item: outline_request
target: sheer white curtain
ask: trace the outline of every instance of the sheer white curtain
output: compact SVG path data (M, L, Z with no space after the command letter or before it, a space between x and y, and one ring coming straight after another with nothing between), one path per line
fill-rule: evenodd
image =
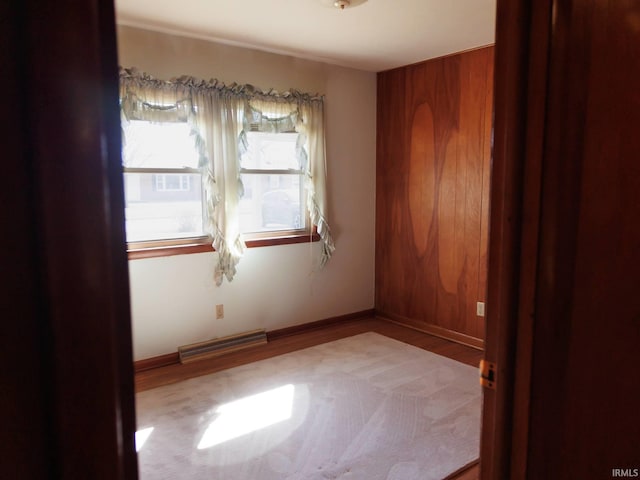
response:
M260 129L267 128L274 132L295 129L298 133L298 157L306 178L307 206L312 224L316 226L322 242L321 266L326 263L335 249L329 226L327 207L323 97L308 95L294 90L282 93L259 91L250 85L225 85L215 80L203 81L190 77L182 77L168 81L157 80L134 69L120 69L120 95L123 126L132 118L154 122L187 121L191 127L195 143L199 153L207 204L208 224L207 232L218 255L214 276L217 286L225 279L232 281L245 248L239 226L239 204L243 191L240 173L240 153L246 138L242 133L254 122L260 122Z
M326 164L324 122L324 106L322 101L313 100L300 103L300 116L298 129L306 135L306 144L309 160L307 167L307 180L306 184L307 192L307 205L312 223L316 226L322 242L322 250L321 263L323 267L333 254L335 248L328 221L328 210L326 178Z
M239 229L239 202L243 191L240 176L238 139L239 139L243 102L241 98L228 91L211 88L193 91L193 100L195 107L195 124L200 135L204 140L203 147L206 159L203 163L204 175L204 186L207 197L208 231L212 237L212 244L219 256L215 272L216 285L220 285L224 278L231 282L236 273L236 267L246 248Z

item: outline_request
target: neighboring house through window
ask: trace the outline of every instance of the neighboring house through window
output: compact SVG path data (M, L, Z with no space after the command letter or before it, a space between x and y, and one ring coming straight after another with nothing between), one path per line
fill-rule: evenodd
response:
M198 166L198 155L187 122L154 123L140 120L134 120L125 125L125 146L123 153L126 209L126 229L128 242L145 242L191 238L207 238L204 228L206 216L203 200L202 183L202 174Z
M156 191L191 191L191 176L187 174L155 174L154 179L155 187Z
M244 191L240 201L240 229L242 233L259 232L270 232L304 230L308 223L305 203L304 170L300 164L296 150L299 135L295 132L269 133L251 131L246 133L247 148L241 159L240 173Z

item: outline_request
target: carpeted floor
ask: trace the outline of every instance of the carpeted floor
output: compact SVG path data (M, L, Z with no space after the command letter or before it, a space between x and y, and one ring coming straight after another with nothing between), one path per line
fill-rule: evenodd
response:
M475 368L374 333L366 333L137 394L138 442L141 480L213 479L228 480L440 480L478 458L480 427L481 393Z

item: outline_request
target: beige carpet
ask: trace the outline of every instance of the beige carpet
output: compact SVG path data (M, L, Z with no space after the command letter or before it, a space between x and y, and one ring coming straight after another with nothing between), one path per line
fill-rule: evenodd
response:
M475 368L374 333L366 333L137 394L138 442L141 479L298 480L417 480L442 479L478 457L481 395Z

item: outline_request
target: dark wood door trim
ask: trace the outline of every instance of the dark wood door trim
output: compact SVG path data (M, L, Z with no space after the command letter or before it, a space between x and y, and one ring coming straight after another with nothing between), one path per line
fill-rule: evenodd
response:
M485 359L497 365L497 390L484 389L481 447L481 480L494 480L508 478L510 446L513 385L514 341L516 336L514 319L517 311L517 282L519 274L519 246L521 231L523 176L522 164L524 129L521 123L525 106L526 90L523 85L526 78L526 63L520 46L527 44L527 10L522 3L508 1L498 2L497 16L495 58L494 142L492 154L492 166L488 277L485 346Z
M640 155L638 79L640 75L640 2L629 1L554 0L549 50L547 100L542 169L542 187L534 339L527 475L531 478L603 478L615 475L615 470L637 465L640 418L635 412L640 396L637 367L640 362L640 300L636 292L640 267L640 196L640 169L637 162Z
M4 118L12 127L3 144L7 169L2 197L3 222L7 228L2 236L2 265L6 283L16 283L2 293L12 296L3 300L3 342L12 346L3 351L2 391L0 406L12 417L3 436L2 471L11 477L27 480L44 478L126 480L137 479L137 459L134 444L135 423L128 276L125 241L115 25L113 0L99 0L46 2L29 0L2 3L2 64L1 81L9 98Z
M549 50L551 38L552 0L539 0L531 6L530 14L527 81L526 117L524 142L522 198L522 223L521 227L518 302L514 359L513 405L509 475L510 479L525 479L527 474L531 384L535 306L538 276L540 215L542 196L542 160L545 143L545 123L548 100L547 84L549 64Z
M537 269L538 234L541 187L541 162L544 143L544 126L547 91L546 87L551 1L498 0L496 35L494 126L489 252L489 269L485 358L498 365L497 390L485 390L481 452L481 480L524 479L526 474L533 319Z

